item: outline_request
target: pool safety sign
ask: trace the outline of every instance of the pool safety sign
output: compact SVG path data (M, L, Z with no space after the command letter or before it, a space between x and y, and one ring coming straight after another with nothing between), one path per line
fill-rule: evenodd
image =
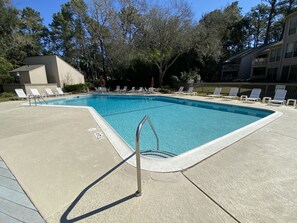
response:
M94 132L94 134L94 135L97 140L101 140L103 138L103 134L102 133L97 131L96 133L95 131L98 129L94 128L90 128L86 130L89 132Z
M99 140L103 138L102 133L100 132L95 132L94 134L97 140L98 139Z

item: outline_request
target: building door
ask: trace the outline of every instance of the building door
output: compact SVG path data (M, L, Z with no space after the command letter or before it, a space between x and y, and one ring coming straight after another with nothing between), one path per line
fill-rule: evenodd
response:
M282 81L286 82L288 79L289 74L290 66L283 66L281 76L281 81Z
M297 65L292 65L290 70L289 81L292 82L297 82Z
M278 68L269 68L267 72L267 78L265 78L269 81L275 81L277 80L277 76Z

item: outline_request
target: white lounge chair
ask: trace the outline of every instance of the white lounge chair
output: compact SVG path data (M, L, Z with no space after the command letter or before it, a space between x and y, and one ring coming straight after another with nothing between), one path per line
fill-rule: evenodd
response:
M175 94L182 94L184 89L184 87L182 86L178 88L180 89L176 92L173 93Z
M209 95L206 96L211 97L222 97L221 93L220 95L222 88L218 87L216 87L213 94Z
M36 89L34 88L29 90L31 91L33 97L40 98L44 97L45 95L45 93L40 94L42 93L38 93L40 92Z
M287 90L281 89L277 89L276 93L275 94L273 99L268 101L268 104L282 104L284 105L286 101L285 99L287 92Z
M135 87L132 87L131 90L129 90L130 93L134 93L135 91Z
M139 89L135 91L138 93L142 93L144 91L143 87L139 87Z
M59 96L62 96L68 94L68 93L63 92L63 90L59 87L56 88L56 89Z
M237 96L239 89L240 88L234 87L230 89L229 95L225 96L223 96L223 98L230 99L235 99L239 96Z
M43 102L47 103L44 98L44 96L43 98L44 94L40 94L38 90L34 88L35 89L30 89L31 93L32 93L32 97L33 97L35 101L35 105L37 105L36 102L37 99L40 103L41 101L40 100L41 98Z
M147 94L148 92L148 94L152 94L156 93L155 90L155 88L152 87L148 88Z
M99 88L95 87L95 90L98 92L102 93L107 92L107 91L106 87L97 87Z
M275 94L278 89L281 89L285 90L286 89L286 85L276 85L275 88Z
M193 92L194 88L193 87L189 87L188 91L187 92L183 92L183 94L188 95L196 95L197 92Z
M246 102L249 101L258 101L260 100L260 96L261 90L260 88L256 88L252 89L252 91L249 97L247 95L243 95L241 96L241 100L246 101Z
M113 91L117 92L120 92L121 91L120 86L116 86L116 89Z
M18 97L22 99L27 99L30 97L28 96L27 96L23 90L24 89L15 89L15 91Z
M46 94L48 96L56 96L56 94L54 94L52 90L49 88L45 88Z
M18 97L22 99L28 99L29 103L30 107L31 105L31 99L30 101L31 95L26 95L23 89L15 89L15 91Z
M124 86L123 89L119 90L123 93L127 91L127 86Z

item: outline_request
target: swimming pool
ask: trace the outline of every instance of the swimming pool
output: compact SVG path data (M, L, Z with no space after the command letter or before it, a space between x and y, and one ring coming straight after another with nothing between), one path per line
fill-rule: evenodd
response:
M125 142L132 148L135 149L135 135L136 129L139 123L145 115L149 115L158 135L160 142L159 149L168 155L160 157L180 156L193 150L203 150L203 146L211 144L217 140L228 135L236 140L234 133L245 127L257 122L270 116L275 112L268 110L251 108L214 103L160 96L105 95L93 94L95 95L82 96L73 98L53 100L48 102L50 104L68 106L87 106L95 109L121 138ZM152 131L146 123L141 133L141 152L145 151L156 150L157 146L155 138ZM221 142L219 148L225 145ZM112 136L108 138L113 142Z

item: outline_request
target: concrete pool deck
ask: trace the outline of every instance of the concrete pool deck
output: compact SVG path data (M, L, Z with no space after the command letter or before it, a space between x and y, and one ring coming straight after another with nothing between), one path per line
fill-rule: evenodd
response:
M236 101L226 101L195 96L190 96L185 98L214 101L222 103L245 105L260 108L270 108L284 113L281 117L209 158L182 172L168 173L156 173L143 171L143 195L139 197L133 197L136 190L136 173L135 168L122 161L104 134L100 140L93 133L102 132L87 109L49 107L26 107L20 106L21 102L10 102L0 103L0 155L19 182L25 192L47 222L120 222L281 222L294 222L297 217L297 108L282 106L278 107L257 103L249 104Z

